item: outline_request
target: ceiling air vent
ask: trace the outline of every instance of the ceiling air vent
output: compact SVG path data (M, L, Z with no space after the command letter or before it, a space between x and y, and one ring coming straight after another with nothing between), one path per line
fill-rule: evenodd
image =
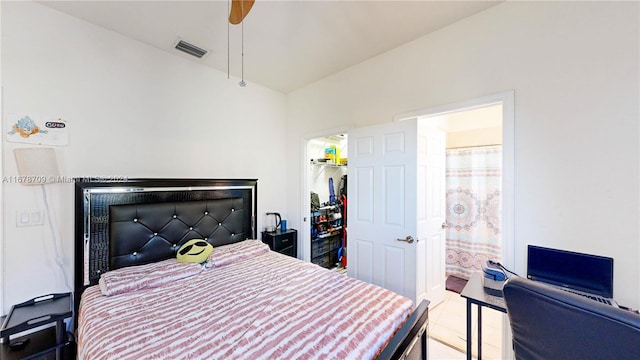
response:
M196 57L198 58L202 58L207 52L208 51L201 48L187 42L183 40L181 40L176 44L175 48L186 53Z

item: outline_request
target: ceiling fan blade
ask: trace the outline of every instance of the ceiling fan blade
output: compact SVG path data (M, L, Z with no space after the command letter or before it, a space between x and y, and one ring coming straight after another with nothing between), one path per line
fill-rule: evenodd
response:
M229 22L235 25L241 23L251 9L255 1L256 0L232 0L232 3L229 18Z

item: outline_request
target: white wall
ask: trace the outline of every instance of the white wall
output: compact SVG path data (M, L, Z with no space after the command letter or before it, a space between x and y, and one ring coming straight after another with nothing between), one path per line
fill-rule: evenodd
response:
M246 88L239 88L237 79L228 80L226 74L145 45L120 35L31 2L2 2L2 56L3 115L15 113L62 115L70 124L70 145L55 149L61 174L68 176L116 175L131 177L258 178L258 230L263 227L263 213L267 210L284 212L286 184L283 180L288 167L285 159L286 108L285 95L250 83ZM41 294L67 290L61 272L55 264L53 241L48 225L17 229L15 216L19 209L44 208L41 189L5 182L2 256L4 285L2 289L3 313L13 304ZM64 266L71 282L73 278L73 185L55 184L49 187L50 203L61 234ZM8 142L3 134L2 139L5 178L17 174L13 148L26 146Z
M448 132L446 134L446 149L465 147L487 146L494 145L498 145L502 144L502 127L491 127L489 128L477 129L464 131Z
M639 4L635 2L507 2L289 94L287 101L289 121L289 187L288 207L293 210L300 203L300 139L324 129L366 126L391 121L393 115L449 104L515 89L515 227L516 271L525 273L526 244L534 244L610 256L615 259L615 297L623 304L640 308L639 154ZM289 216L293 226L302 219Z

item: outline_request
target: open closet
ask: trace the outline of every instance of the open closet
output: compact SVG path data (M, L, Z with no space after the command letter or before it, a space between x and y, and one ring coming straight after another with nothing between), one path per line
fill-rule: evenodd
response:
M345 273L347 264L347 222L346 213L348 204L347 181L347 135L343 134L312 139L307 146L307 153L309 158L308 175L308 183L310 191L310 226L308 230L310 234L311 262L330 269Z

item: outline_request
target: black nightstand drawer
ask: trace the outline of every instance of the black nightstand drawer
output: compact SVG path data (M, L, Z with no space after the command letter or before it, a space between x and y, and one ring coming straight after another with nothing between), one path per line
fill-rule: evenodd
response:
M297 257L297 230L293 229L289 229L283 232L279 230L275 232L262 232L262 241L269 245L270 249L277 252L294 257Z
M280 252L282 249L293 246L293 242L295 237L293 232L291 233L287 233L279 235L281 236L276 236L274 237L273 246L273 250Z

